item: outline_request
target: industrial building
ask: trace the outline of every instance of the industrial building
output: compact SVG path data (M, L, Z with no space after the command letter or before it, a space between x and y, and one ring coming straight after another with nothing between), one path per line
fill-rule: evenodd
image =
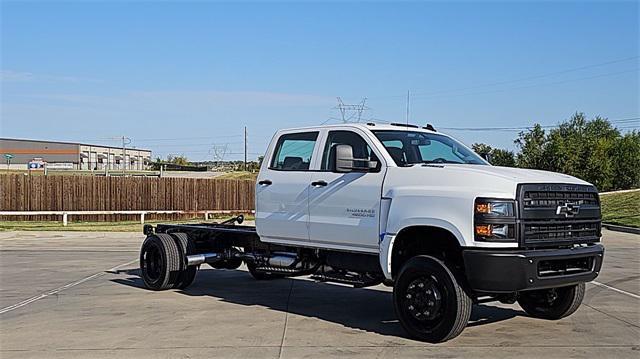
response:
M20 139L0 138L0 160L2 164L0 168L21 169L28 169L30 162L32 167L39 167L42 163L46 164L47 168L55 169L94 170L98 171L113 170L143 170L147 168L151 160L152 151L148 150L86 144L81 143L50 141Z

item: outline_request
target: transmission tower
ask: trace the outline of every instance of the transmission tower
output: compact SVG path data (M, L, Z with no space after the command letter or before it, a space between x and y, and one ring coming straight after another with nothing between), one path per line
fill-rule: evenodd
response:
M219 168L219 167L224 166L224 159L228 151L228 144L214 144L210 150L210 154L212 154L215 165L215 166Z
M341 97L337 97L338 104L334 109L338 109L341 115L341 119L343 123L352 122L360 122L364 111L370 109L365 105L367 98L363 98L360 103L356 104L346 104L342 101Z

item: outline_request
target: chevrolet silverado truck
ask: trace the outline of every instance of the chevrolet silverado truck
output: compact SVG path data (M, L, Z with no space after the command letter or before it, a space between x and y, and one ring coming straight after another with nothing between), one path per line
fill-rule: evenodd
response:
M147 225L140 255L141 276L147 288L155 290L184 289L193 282L200 265L206 264L216 269L233 270L245 263L249 273L257 280L274 280L285 277L308 276L318 281L340 283L359 288L383 284L393 287L394 310L400 323L410 336L428 342L442 342L458 336L468 323L473 304L495 301L518 304L532 317L557 320L575 312L583 300L586 282L596 279L601 268L604 250L600 243L601 219L599 194L593 185L572 176L544 171L493 166L454 138L438 132L430 125L423 128L414 125L369 123L336 125L282 130L275 134L266 152L256 183L255 227L241 225L242 215L221 223Z

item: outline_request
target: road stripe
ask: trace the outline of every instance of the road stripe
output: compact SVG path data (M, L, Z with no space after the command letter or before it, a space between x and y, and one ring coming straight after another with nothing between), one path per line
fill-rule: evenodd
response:
M74 287L83 283L102 276L108 273L112 273L122 267L133 263L139 260L135 259L128 262L114 267L107 270L96 273L92 275L49 291L40 294L32 297L20 302L4 308L0 309L0 315L14 310L22 307L39 300L58 293L67 289Z
M616 292L630 296L637 299L640 299L640 295L637 295L620 289L601 283L596 281L592 281L591 284L608 289L609 289Z

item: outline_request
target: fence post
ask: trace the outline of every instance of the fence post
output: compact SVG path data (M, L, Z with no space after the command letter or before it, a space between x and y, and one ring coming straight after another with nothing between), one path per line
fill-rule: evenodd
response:
M144 224L145 216L145 212L142 212L140 216L140 223L143 224Z
M63 215L63 226L67 226L68 222L68 213L64 212Z

